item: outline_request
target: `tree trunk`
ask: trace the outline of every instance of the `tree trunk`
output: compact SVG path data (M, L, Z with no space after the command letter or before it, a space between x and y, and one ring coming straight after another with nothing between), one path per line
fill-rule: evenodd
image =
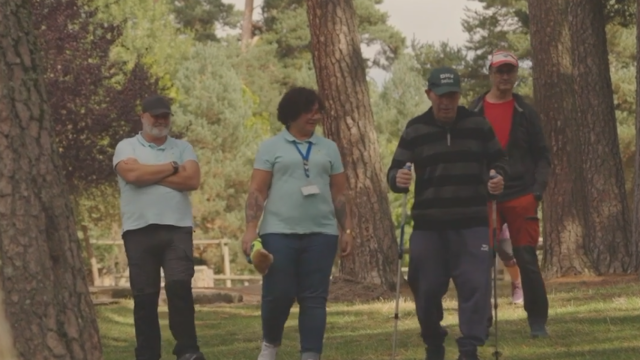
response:
M580 161L581 154L575 146L576 141L572 127L576 118L570 47L570 36L566 18L568 11L566 0L528 0L530 23L530 38L533 56L533 79L535 102L541 117L543 129L552 154L552 169L542 205L543 211L543 230L544 248L542 266L547 276L554 277L588 272L590 268L589 261L582 246L582 239L584 235L583 218L579 215L573 190L580 183L575 183L576 162Z
M361 53L359 36L356 24L356 15L352 0L307 0L314 68L319 90L327 105L323 126L324 134L337 143L342 155L348 179L348 187L351 198L351 211L354 227L355 246L353 254L341 261L340 274L363 282L379 284L392 290L395 285L395 267L397 263L396 249L397 245L383 170L381 166L379 147L375 131L364 61Z
M245 51L250 44L252 39L253 27L253 16L254 0L245 0L243 20L242 27L242 50Z
M0 286L0 360L19 360L16 356L15 349L13 343L13 335L5 314L4 299L3 293L2 286Z
M0 155L0 249L3 285L5 293L6 315L15 336L15 346L20 359L41 360L102 360L98 327L85 276L81 249L75 226L71 201L64 183L45 94L37 43L32 26L29 0L0 0Z
M634 186L634 199L633 220L632 243L636 244L640 244L640 26L636 26L636 47L639 51L636 52L636 130L636 148L635 163ZM636 24L640 24L640 0L637 1L636 20ZM636 257L636 267L640 266L640 260ZM640 250L636 248L636 255Z
M577 118L571 119L577 121L573 127L579 144L579 149L573 149L573 154L580 154L580 172L576 173L577 178L573 185L582 193L574 204L578 208L584 224L583 243L583 252L595 274L622 273L636 270L635 259L638 245L631 242L631 224L618 136L607 48L605 12L605 2L589 0L573 0L569 2L569 25L571 37L574 85L576 100Z

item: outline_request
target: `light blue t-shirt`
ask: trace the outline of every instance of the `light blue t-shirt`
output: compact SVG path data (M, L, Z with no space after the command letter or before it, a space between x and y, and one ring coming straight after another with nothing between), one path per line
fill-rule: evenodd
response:
M259 234L276 233L300 234L311 233L320 233L338 235L338 226L335 214L330 187L330 176L344 171L339 151L335 142L316 134L306 141L300 141L294 138L287 130L283 131L261 143L254 164L255 169L272 171L272 181L259 230ZM312 144L312 150L308 159L309 169L309 178L306 178L302 156L295 147L294 143L298 144L302 154L306 154L308 145ZM318 187L319 193L304 196L302 192L302 188L311 184Z
M122 232L141 228L151 224L171 225L183 227L193 226L192 208L188 192L182 192L157 184L141 187L125 182L118 174L117 178L120 190L120 208L122 223ZM116 147L113 162L114 170L117 163L127 158L136 158L140 164L158 164L176 161L181 164L189 160L198 160L192 146L188 142L170 137L161 147L147 141L139 134L133 137L122 140Z

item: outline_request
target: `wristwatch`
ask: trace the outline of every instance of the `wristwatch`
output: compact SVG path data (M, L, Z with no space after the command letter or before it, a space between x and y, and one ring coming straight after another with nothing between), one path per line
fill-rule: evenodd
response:
M174 161L173 160L170 164L172 165L173 169L173 174L171 175L175 175L179 170L179 166L180 166L178 162Z

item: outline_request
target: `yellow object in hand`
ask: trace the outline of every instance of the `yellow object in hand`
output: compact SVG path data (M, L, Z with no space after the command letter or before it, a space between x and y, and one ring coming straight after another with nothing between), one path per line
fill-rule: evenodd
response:
M273 262L273 256L264 249L260 240L256 240L252 242L251 249L250 261L253 265L256 270L263 276L267 273L269 268Z

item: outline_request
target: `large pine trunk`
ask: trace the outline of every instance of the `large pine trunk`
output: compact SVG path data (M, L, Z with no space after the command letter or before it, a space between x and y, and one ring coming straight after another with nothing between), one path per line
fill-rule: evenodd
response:
M353 254L341 262L339 274L364 282L380 284L391 290L395 284L394 270L397 263L396 248L397 244L390 210L386 184L380 158L379 147L375 131L364 62L360 47L360 40L356 23L356 15L352 0L308 0L307 4L314 64L319 90L327 105L323 128L326 136L336 142L340 149L348 178L348 187L351 198L351 210L354 227L355 246Z
M636 54L636 121L635 125L636 131L636 148L635 163L634 186L634 198L632 243L636 244L640 244L640 26L636 26L636 45L638 50ZM640 24L640 0L637 0L636 24ZM639 266L640 260L636 258L636 266ZM640 249L636 249L636 255Z
M554 277L589 272L591 267L584 251L582 240L585 235L583 220L575 200L575 188L580 187L581 183L576 183L574 175L578 169L576 165L582 155L576 147L576 140L572 126L576 123L576 108L572 75L571 44L567 19L568 9L566 0L529 0L530 38L533 56L533 79L535 104L540 113L543 129L552 154L551 174L542 205L543 211L543 230L544 248L542 266L547 276Z
M56 147L44 89L38 48L31 21L30 2L23 0L0 0L0 244L2 283L5 294L6 316L12 327L16 349L20 359L39 360L102 360L98 327L83 267L82 254L75 226L71 202L63 180L63 175Z
M637 245L631 242L631 224L618 136L609 64L606 34L605 1L581 0L573 0L569 2L569 27L571 36L574 85L576 99L577 121L573 127L580 147L572 152L580 154L580 172L574 174L579 177L573 185L582 193L575 200L574 206L578 208L584 224L582 255L589 261L590 269L596 274L620 273L634 271Z

